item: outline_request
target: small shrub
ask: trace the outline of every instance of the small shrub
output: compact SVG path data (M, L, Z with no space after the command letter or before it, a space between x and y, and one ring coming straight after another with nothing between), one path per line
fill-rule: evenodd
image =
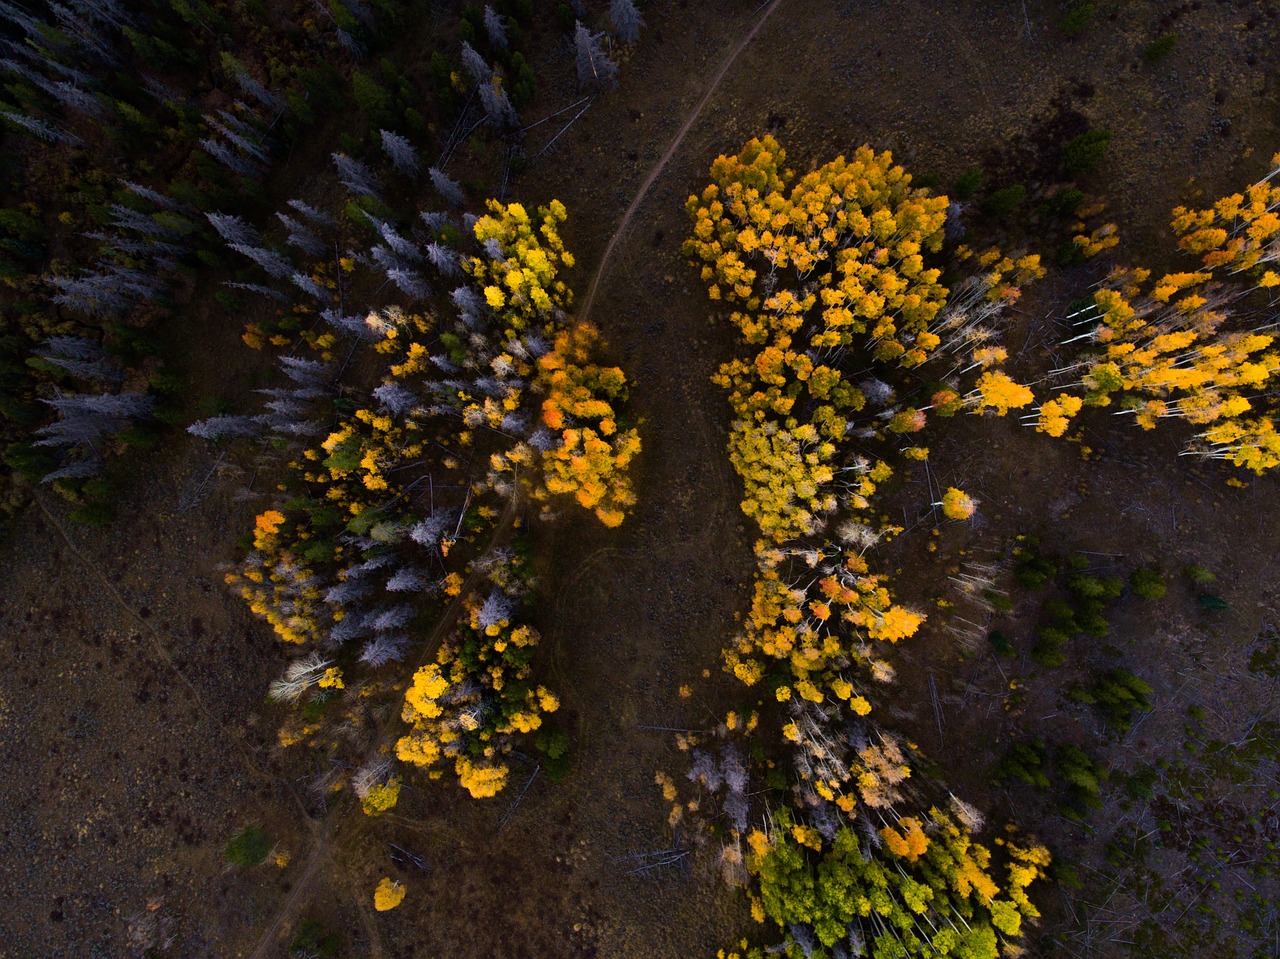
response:
M1178 40L1177 34L1170 33L1162 36L1153 41L1144 48L1143 57L1147 62L1154 63L1168 56L1176 47Z
M1080 822L1091 812L1101 807L1100 786L1108 777L1107 770L1093 761L1084 751L1074 745L1062 744L1056 748L1054 756L1055 773L1065 786L1065 801L1059 806L1065 816Z
M1049 560L1025 550L1020 550L1015 553L1015 557L1018 561L1014 574L1015 581L1025 589L1038 590L1047 584L1056 574L1056 566Z
M1000 630L993 630L989 635L988 640L993 650L997 655L1008 658L1012 658L1017 655L1016 651L1009 636Z
M1002 592L986 591L983 595L995 610L1001 612L1011 612L1014 608L1014 602L1009 596Z
M1183 568L1183 574L1194 583L1198 585L1206 584L1216 580L1216 575L1205 567L1197 565L1189 565Z
M1135 571L1131 576L1129 585L1133 593L1141 598L1148 600L1157 600L1166 596L1167 586L1157 567L1144 567Z
M1049 880L1065 888L1076 890L1083 888L1083 884L1075 867L1064 860L1056 854L1047 871Z
M1048 763L1048 753L1043 741L1036 740L1013 743L995 769L997 781L1005 783L1024 782L1040 790L1047 789L1050 785L1050 780L1045 770Z
M338 955L342 945L341 937L336 933L331 933L318 921L312 918L306 918L299 926L297 935L291 945L289 954L292 959L304 959L304 957L320 957L327 959Z
M70 513L70 517L74 522L88 526L107 526L116 519L116 512L113 506L107 503L90 501L83 504Z
M1151 686L1127 670L1113 669L1099 675L1089 687L1075 686L1068 691L1068 697L1074 701L1095 706L1109 727L1119 733L1128 732L1138 714L1149 711L1152 707L1148 697L1153 691Z
M983 206L984 212L990 217L997 219L1003 219L1011 215L1026 199L1026 188L1018 183L996 191L989 195Z
M1036 210L1044 215L1065 218L1073 218L1085 199L1085 195L1082 191L1072 188L1068 188L1059 191L1038 205Z
M1125 777L1124 785L1127 793L1135 802L1146 802L1154 798L1154 787L1159 778L1159 773L1154 767L1148 766L1142 770Z
M1087 599L1103 601L1118 598L1123 591L1124 583L1119 577L1097 577L1081 572L1070 574L1067 580L1067 587L1073 594L1082 599Z
M1093 4L1085 3L1080 3L1071 8L1059 23L1059 28L1067 38L1076 38L1084 31L1093 18L1096 9Z
M954 198L963 200L969 198L983 186L984 174L981 169L975 167L967 170L957 179L952 194Z
M543 756L542 764L551 780L557 782L562 781L569 771L568 753L569 749L569 739L565 732L544 727L535 734L534 744Z
M260 864L266 859L273 844L266 832L257 824L249 824L230 839L224 851L224 858L232 865L246 867Z
M555 7L554 16L556 25L559 30L566 33L572 31L577 17L569 3L560 3Z
M1197 596L1197 602L1201 609L1207 612L1216 613L1226 612L1230 608L1228 603L1224 599L1214 594L1204 593Z
M1062 169L1067 176L1075 178L1083 176L1094 170L1104 157L1112 137L1111 132L1101 129L1093 129L1081 134L1067 143L1062 152Z

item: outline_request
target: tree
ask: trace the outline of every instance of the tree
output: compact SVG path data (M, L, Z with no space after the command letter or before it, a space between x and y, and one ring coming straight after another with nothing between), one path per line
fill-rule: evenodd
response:
M38 358L63 369L80 379L90 379L117 385L123 381L124 375L118 364L97 344L81 337L67 336L54 336L47 339L43 345L43 351L35 354Z
M400 882L384 876L379 882L375 890L373 899L375 911L383 912L396 908L404 899L407 891L405 886Z
M465 205L465 195L460 185L437 167L432 166L428 171L433 186L436 191L449 205L459 208Z
M462 46L462 52L461 56L464 67L474 83L479 89L490 85L493 78L493 71L487 61L464 39Z
M1272 333L1234 320L1228 305L1251 288L1267 290L1280 286L1280 212L1280 187L1270 182L1280 171L1280 154L1271 173L1242 192L1223 198L1208 209L1175 208L1171 224L1183 251L1200 258L1199 268L1155 277L1146 269L1114 269L1078 321L1091 328L1078 338L1092 344L1091 352L1063 371L1078 375L1077 396L1065 393L1042 409L1036 428L1060 435L1070 417L1083 406L1110 407L1118 398L1119 414L1131 415L1140 427L1151 430L1164 418L1181 418L1203 428L1186 452L1225 460L1261 473L1280 464L1273 422L1276 411L1268 385L1280 362Z
M612 0L609 10L609 15L615 37L620 43L627 44L636 42L639 37L640 30L644 25L644 21L632 0Z
M942 508L944 514L948 519L961 520L969 519L975 511L977 505L975 501L965 493L957 488L952 487L947 490L939 504Z
M397 171L406 176L413 177L417 175L420 169L420 162L417 152L407 139L383 128L380 134L383 149Z
M480 85L478 89L482 106L488 120L498 131L504 133L519 127L519 118L499 78L495 75L491 81Z
M491 4L486 4L484 11L484 22L485 30L492 48L501 51L506 51L509 47L509 41L507 28L504 17L496 11Z
M380 186L376 177L368 167L363 162L336 151L331 156L339 175L340 182L353 192L368 197L377 198Z
M616 86L617 67L604 51L600 43L601 35L592 33L579 21L575 24L574 39L579 87L600 92Z

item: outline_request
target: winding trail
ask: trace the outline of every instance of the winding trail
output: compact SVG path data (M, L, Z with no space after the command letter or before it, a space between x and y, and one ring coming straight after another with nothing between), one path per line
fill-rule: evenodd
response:
M678 149L732 65L757 34L774 10L781 5L782 0L769 0L768 7L752 28L728 54L711 81L702 98L688 115L665 151L652 168L628 207L610 239L593 276L578 314L580 321L586 321L589 317L598 289L614 250L649 191Z

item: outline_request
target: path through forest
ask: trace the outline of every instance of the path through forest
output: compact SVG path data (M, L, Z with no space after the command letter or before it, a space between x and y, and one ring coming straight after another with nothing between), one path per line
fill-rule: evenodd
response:
M702 98L688 114L684 121L635 194L609 240L588 286L587 292L579 307L578 318L584 322L588 320L601 282L606 273L612 254L629 227L634 216L655 182L671 160L733 64L742 52L751 42L782 0L767 0L763 14L724 59L716 73L711 79Z

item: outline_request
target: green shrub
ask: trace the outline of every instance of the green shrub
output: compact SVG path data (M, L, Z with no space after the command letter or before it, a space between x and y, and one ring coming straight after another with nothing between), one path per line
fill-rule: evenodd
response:
M1083 249L1069 239L1059 244L1056 259L1057 265L1062 268L1073 266L1084 261Z
M1051 627L1043 627L1036 632L1037 642L1032 651L1032 659L1040 665L1052 668L1061 667L1065 662L1065 655L1063 651L1069 638L1068 634Z
M1183 568L1183 574L1194 583L1200 585L1206 584L1216 580L1216 575L1205 567L1197 565L1189 565Z
M1024 551L1020 551L1022 555L1015 553L1015 557L1019 560L1015 568L1014 575L1015 581L1025 589L1039 589L1046 585L1054 576L1057 570L1053 562L1046 559Z
M252 866L264 862L272 847L272 840L261 827L255 824L248 824L228 841L224 851L224 857L228 863L238 866Z
M542 764L552 782L559 782L566 776L569 770L568 754L569 750L569 739L565 731L543 727L535 736L534 742L535 746L543 756Z
M1085 198L1085 194L1080 190L1072 188L1068 188L1059 191L1038 205L1036 210L1044 215L1055 216L1068 219L1074 217Z
M1124 583L1119 577L1097 577L1081 572L1070 574L1067 580L1067 587L1073 594L1082 599L1098 600L1103 601L1117 598L1123 593Z
M989 590L984 592L984 597L996 611L1007 613L1013 611L1015 603L1006 593Z
M70 513L70 517L73 521L86 526L107 526L116 519L116 511L110 504L101 502L86 502Z
M523 109L533 98L536 86L536 80L533 69L521 52L516 52L511 56L510 67L510 97L512 105L517 111Z
M1080 3L1071 8L1059 23L1059 28L1066 37L1071 38L1078 37L1086 28L1091 21L1095 13L1095 8L1093 4L1085 3Z
M1178 39L1177 34L1170 33L1162 36L1153 41L1144 48L1142 56L1145 60L1153 63L1162 59L1169 55L1177 45Z
M1016 657L1017 653L1009 636L1000 630L993 630L988 637L989 642L993 650L997 655L1008 658Z
M986 215L995 219L1003 219L1009 216L1022 205L1026 197L1026 188L1018 183L996 191L990 194L983 205L983 209Z
M958 177L952 192L954 197L958 199L968 199L982 187L984 179L984 172L979 168L974 167L967 170Z
M1023 782L1041 790L1047 789L1051 784L1045 768L1049 758L1044 742L1040 740L1015 742L996 766L996 781L1004 783Z
M1067 862L1056 853L1047 871L1047 875L1050 881L1069 889L1076 890L1083 888L1083 884L1075 867Z
M1226 612L1230 609L1229 605L1224 599L1214 594L1204 593L1197 596L1197 602L1201 609L1207 612L1216 613Z
M299 925L298 932L290 947L290 959L327 959L338 956L343 942L338 934L328 932L324 925L312 918L307 918Z
M1107 770L1093 761L1082 749L1070 744L1061 744L1054 751L1054 770L1057 778L1065 788L1064 802L1059 806L1065 816L1080 822L1091 812L1101 807L1100 784L1108 779Z
M5 465L24 478L33 482L38 482L46 475L58 468L57 458L44 447L36 447L27 443L14 443L5 448L2 459Z
M1110 728L1120 734L1128 731L1139 713L1150 711L1152 707L1148 697L1153 691L1151 686L1130 672L1116 668L1095 676L1095 680L1089 687L1075 686L1068 691L1068 697L1077 702L1093 705Z
M1141 598L1148 600L1157 600L1163 598L1166 594L1167 589L1166 584L1158 568L1154 567L1144 567L1134 571L1130 579L1130 587L1133 593Z
M1081 177L1094 170L1104 157L1112 137L1110 131L1099 129L1092 129L1072 139L1063 148L1061 165L1065 174L1070 177Z

